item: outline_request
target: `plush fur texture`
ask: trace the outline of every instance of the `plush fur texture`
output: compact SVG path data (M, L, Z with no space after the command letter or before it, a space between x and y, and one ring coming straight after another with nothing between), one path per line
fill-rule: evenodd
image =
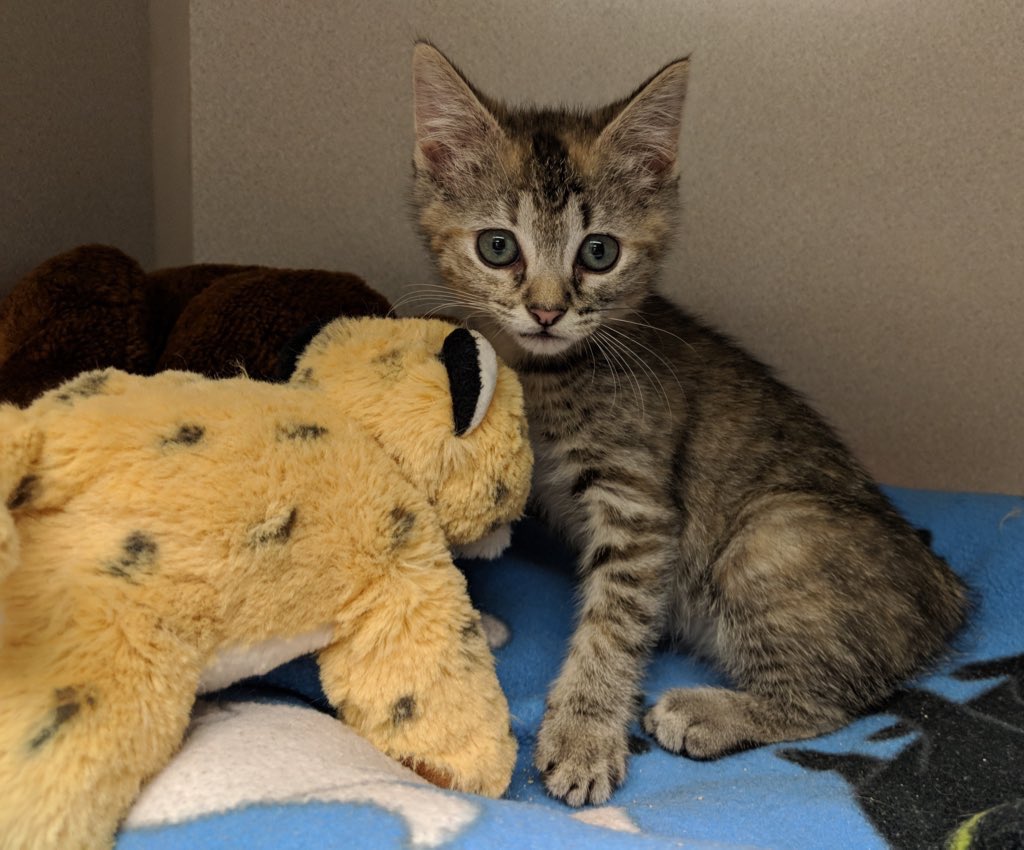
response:
M83 374L41 397L26 410L0 405L0 573L0 597L5 617L0 634L0 847L64 850L110 847L116 826L145 780L165 764L181 742L200 679L225 656L278 639L317 640L323 689L340 717L381 749L439 784L499 796L508 785L517 748L480 621L448 549L481 539L520 515L528 492L532 459L519 384L512 370L500 366L489 411L475 430L454 436L452 386L439 354L453 327L437 320L336 320L312 340L288 384L259 383L243 377L212 381L183 371L142 378L111 369Z
M416 198L423 230L447 285L439 298L466 311L521 376L537 460L533 498L541 515L576 546L580 560L580 617L538 735L534 761L551 793L573 805L604 802L626 774L629 723L637 716L645 660L660 637L667 636L710 658L731 678L736 689L678 689L663 695L644 717L644 727L664 748L705 760L749 746L810 737L836 728L879 701L939 652L964 617L966 593L956 577L903 520L830 428L800 397L736 344L657 294L654 285L678 208L677 150L689 62L671 62L624 100L593 112L508 107L476 91L436 49L421 43L414 52Z

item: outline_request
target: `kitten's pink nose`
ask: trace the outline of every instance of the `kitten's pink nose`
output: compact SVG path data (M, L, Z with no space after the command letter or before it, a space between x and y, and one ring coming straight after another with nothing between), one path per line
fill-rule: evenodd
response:
M530 307L529 311L537 322L543 327L548 327L552 326L558 322L564 314L565 310L546 310Z

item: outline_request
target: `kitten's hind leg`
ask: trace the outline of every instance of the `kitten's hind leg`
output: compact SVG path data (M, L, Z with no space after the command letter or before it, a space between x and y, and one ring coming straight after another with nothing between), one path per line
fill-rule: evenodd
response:
M888 696L896 685L936 654L961 618L964 592L948 567L925 546L910 527L896 517L874 509L855 506L836 507L811 494L783 494L753 504L711 568L707 589L717 630L713 650L721 667L737 684L739 691L704 688L669 691L645 717L645 728L667 749L703 759L714 758L744 747L805 738L831 731Z
M820 713L817 718L797 712L791 713L775 701L741 691L707 687L701 688L673 689L664 694L644 718L643 727L666 750L700 760L711 759L761 744L804 739L829 731L843 724L848 719L840 714Z

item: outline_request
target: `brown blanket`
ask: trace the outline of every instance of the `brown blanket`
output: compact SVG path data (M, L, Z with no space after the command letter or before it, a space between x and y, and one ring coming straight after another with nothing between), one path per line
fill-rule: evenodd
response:
M143 375L166 369L184 369L216 377L235 374L241 369L256 379L274 379L282 353L291 339L338 316L387 315L391 304L354 274L317 270L289 270L255 266L200 264L145 273L136 261L111 246L84 245L47 260L20 281L0 304L0 400L25 405L42 392L85 370L110 366Z

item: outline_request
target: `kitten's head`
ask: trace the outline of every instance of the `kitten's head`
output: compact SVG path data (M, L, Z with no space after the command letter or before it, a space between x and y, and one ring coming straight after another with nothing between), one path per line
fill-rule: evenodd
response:
M449 288L462 308L481 316L526 352L536 356L558 355L585 339L612 320L626 316L649 293L674 223L678 200L677 146L687 74L686 59L667 65L627 99L589 113L555 110L512 109L477 92L443 55L427 43L419 43L413 58L416 137L415 153L415 196L422 228Z

